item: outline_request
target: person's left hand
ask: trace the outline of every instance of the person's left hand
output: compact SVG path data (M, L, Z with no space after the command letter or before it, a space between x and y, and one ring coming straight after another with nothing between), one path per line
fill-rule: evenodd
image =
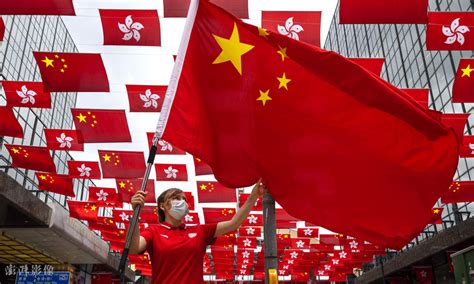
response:
M260 178L257 182L252 190L251 195L253 195L257 197L258 198L262 197L263 194L266 189L265 185L262 182L262 178Z

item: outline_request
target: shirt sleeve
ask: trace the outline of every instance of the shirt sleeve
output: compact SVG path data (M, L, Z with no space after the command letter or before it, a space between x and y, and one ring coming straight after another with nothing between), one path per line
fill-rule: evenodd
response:
M140 232L140 234L146 241L146 251L148 251L148 253L152 253L152 252L153 237L152 226L148 226L148 227Z
M201 227L201 229L204 235L204 241L206 246L214 243L216 239L214 236L217 227L217 223L212 223L214 224L206 224L200 225Z

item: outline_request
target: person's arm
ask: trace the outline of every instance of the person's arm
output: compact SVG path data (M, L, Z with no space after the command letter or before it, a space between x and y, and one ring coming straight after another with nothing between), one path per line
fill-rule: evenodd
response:
M146 249L147 243L144 237L140 236L140 233L139 224L137 224L133 233L130 245L129 252L131 254L139 254L143 253ZM134 210L136 208L135 207L139 205L143 207L145 202L143 201L145 200L146 192L141 191L137 191L134 195L131 200L131 203Z
M240 208L231 220L227 221L219 222L217 225L214 237L217 237L226 234L235 230L239 227L248 216L250 212L258 198L262 196L263 192L264 186L261 181L261 178L254 187L250 195L244 204Z

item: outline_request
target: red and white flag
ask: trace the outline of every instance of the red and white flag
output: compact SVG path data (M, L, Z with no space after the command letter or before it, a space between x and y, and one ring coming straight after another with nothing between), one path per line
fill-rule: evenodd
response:
M316 238L318 237L319 229L317 228L313 228L308 227L304 228L298 228L297 230L297 234L298 238Z
M138 85L126 85L128 95L130 112L160 112L162 107L167 87L167 86Z
M426 46L428 50L474 50L474 12L428 12L428 22L426 34Z
M30 82L8 81L1 82L5 93L7 102L7 106L38 108L51 108L51 97L50 93L43 91L43 84L40 82Z
M113 205L119 202L117 192L115 188L93 187L89 187L89 201L94 202L97 204L102 205Z
M101 179L101 173L99 165L99 163L94 161L75 161L69 160L71 161L67 161L68 167L68 171L69 169L68 175L73 178L86 179Z
M187 153L164 140L158 140L157 149L157 155L161 154L176 155L184 155ZM153 140L154 134L156 133L150 132L146 132L147 136L148 144L149 148L151 148Z
M84 149L84 145L79 142L80 133L79 135L76 130L54 129L44 129L44 132L48 149L53 150L81 151L85 150Z
M188 180L188 176L186 166L186 164L155 164L156 175L156 179L159 181L186 181Z

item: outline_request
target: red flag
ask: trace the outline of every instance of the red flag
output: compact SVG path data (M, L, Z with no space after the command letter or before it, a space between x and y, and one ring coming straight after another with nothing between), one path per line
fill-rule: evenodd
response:
M93 273L91 279L91 284L112 284L112 273L103 273L99 274L97 273Z
M474 59L460 59L458 69L454 79L452 101L455 102L466 103L470 103L474 102Z
M212 0L210 1L225 9L237 17L247 19L249 18L248 13L248 0ZM164 0L163 4L164 6L164 17L186 17L189 9L190 0Z
M470 31L474 31L474 12L428 12L428 22L426 34L426 48L429 50L474 50L474 37Z
M468 118L470 114L466 114L462 113L464 114L442 114L441 121L443 124L453 129L457 136L459 141L463 140L464 133L464 129Z
M83 151L84 147L82 143L79 142L78 134L76 130L51 129L44 129L47 145L48 149L53 150L60 150L79 151ZM82 136L81 139L82 141Z
M291 247L294 249L310 249L310 239L304 238L291 238Z
M318 234L319 230L318 228L311 228L308 227L304 228L298 228L297 230L297 234L298 238L318 238Z
M75 161L69 160L68 162L67 160L68 168L69 170L68 175L73 178L92 179L101 179L101 173L99 165L99 163L94 161Z
M160 25L157 10L105 10L99 9L102 25L104 37L104 45L127 45L150 46L161 46Z
M5 93L7 102L7 106L25 107L36 108L51 108L51 97L50 93L43 91L43 84L40 82L29 82L7 81L1 81Z
M428 108L429 98L429 94L430 90L428 89L400 89L402 90L406 93L412 98L425 108Z
M256 238L257 237L238 237L237 240L237 246L240 248L250 249L248 248L254 249L257 247Z
M158 140L157 149L157 154L181 155L185 155L187 153L186 152L172 145L166 141L162 140ZM147 132L147 136L149 148L151 148L152 144L152 141L155 133L149 132Z
M449 203L470 202L474 202L474 181L456 181L451 184L448 191L441 196L441 202L446 204Z
M193 192L188 192L184 191L184 196L185 194L186 201L188 205L189 210L195 210L195 204L194 197L192 193Z
M0 47L2 43L2 42L4 39L5 29L5 25L2 17L0 17Z
M181 72L170 88L170 97L173 101L170 112L159 117L167 123L162 138L209 163L218 181L229 187L247 187L262 177L275 200L292 215L331 230L341 232L396 248L401 248L421 231L430 218L429 210L451 181L458 161L457 142L453 133L435 119L405 93L338 54L300 43L287 37L262 30L242 22L206 1L199 1L196 15L187 44L186 57L180 54ZM353 170L344 179L340 179L340 159ZM402 202L407 210L400 211L397 204ZM378 213L369 215L365 212L367 208ZM365 210L354 210L353 203ZM349 111L340 112L341 105ZM338 218L342 214L352 218ZM351 147L346 146L350 139ZM281 113L293 113L288 116Z
M342 24L425 24L427 20L428 0L398 0L394 1L390 0L381 0L377 1L369 0L341 0L339 7L339 23Z
M136 178L143 177L145 172L146 167L143 152L125 151L120 151L98 150L103 176L103 178Z
M118 196L115 188L95 187L89 187L89 200L87 201L94 202L99 205L113 205L117 203L119 203L118 198Z
M158 207L155 205L152 206L146 205L142 208L142 211L140 215L141 221L147 222L150 223L158 223L159 218L158 213Z
M186 166L186 164L155 164L156 176L156 180L161 181L186 181L188 180L188 176Z
M241 236L245 236L260 237L262 233L262 229L259 227L247 227L241 226L239 230L239 235Z
M299 220L289 214L283 209L276 209L275 211L277 224L277 228L296 228L296 224Z
M75 197L75 193L74 193L72 180L69 176L65 175L59 175L50 173L34 172L38 180L38 185L39 189L50 192L61 194L66 196Z
M433 224L442 224L442 213L444 209L445 208L439 207L434 207L436 208L432 208L432 218L430 222L428 223Z
M249 214L247 218L243 221L242 225L245 226L263 226L263 213L256 213L252 214Z
M162 107L167 87L167 86L138 85L126 85L128 95L130 112L160 112Z
M8 136L12 137L23 138L23 130L21 126L15 116L11 107L2 107L4 106L0 107L0 117L2 118L0 121L0 136Z
M197 181L198 203L221 202L236 202L236 192L235 188L229 188L225 187L217 182L211 182Z
M376 75L379 76L381 75L382 69L385 59L383 58L349 58L350 60L366 69Z
M474 157L474 136L464 136L462 142L463 142L461 146L460 147L460 154L459 152L460 157L465 158L467 158Z
M433 276L432 267L430 266L414 266L413 269L415 273L416 277L417 283L424 284L428 284L432 283L432 274Z
M44 91L49 92L109 92L109 84L105 68L100 54L72 53L48 52L33 52L36 61L39 67L44 86Z
M302 41L320 47L321 11L262 11L262 28L266 29L273 32L281 34L293 39Z
M74 8L72 0L44 0L40 1L22 0L2 0L0 3L0 14L7 15L66 15L73 16L75 15Z
M71 200L67 200L68 205L70 214L70 217L78 219L90 221L97 222L98 218L98 207L95 203L91 202L75 201Z
M235 209L233 208L203 208L203 212L205 221L206 224L213 223L217 223L222 221L226 221L231 219L235 213Z
M346 240L346 236L342 234L320 234L319 236L320 242L321 244L334 245L344 245L344 244Z
M196 225L200 224L200 221L199 216L197 212L189 212L189 214L185 216L183 220L186 225Z
M120 201L130 203L132 197L135 192L141 188L142 183L143 179L116 179L117 189L118 187L119 199ZM155 190L155 185L154 180L150 179L146 182L145 190L147 193L145 200L146 203L156 203Z
M198 175L208 175L213 174L211 167L200 159L196 157L193 157L195 168L195 174Z
M133 210L122 210L114 209L113 212L113 217L115 222L125 223L129 223L132 218L133 214Z
M126 116L124 110L87 109L71 109L74 123L76 128L82 135L82 143L96 143L119 142L132 142Z
M51 157L48 149L44 147L29 146L11 145L5 145L10 154L12 158L12 167L24 168L29 169L40 171L51 172L56 172L56 168L54 163Z
M253 208L252 207L252 211L262 211L263 209L262 198L258 198ZM246 201L250 195L251 194L240 193L239 198L239 203L241 207Z

